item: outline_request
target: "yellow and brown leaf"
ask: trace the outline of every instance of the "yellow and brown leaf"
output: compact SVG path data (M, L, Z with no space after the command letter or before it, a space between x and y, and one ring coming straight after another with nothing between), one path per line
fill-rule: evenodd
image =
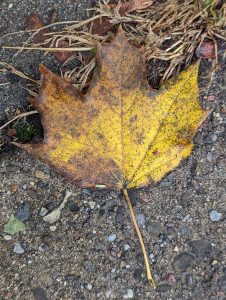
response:
M104 187L120 189L124 187L130 188L144 186L158 181L167 173L172 170L185 158L190 154L193 146L192 141L194 135L208 113L203 111L199 103L198 79L198 64L193 65L186 70L175 80L170 81L153 97L146 80L144 65L140 50L129 43L123 31L121 29L111 43L97 50L97 66L87 94L83 96L78 93L69 82L54 74L42 65L40 69L42 76L40 92L38 98L33 101L33 105L40 113L44 131L44 140L42 144L15 144L30 153L50 164L60 172L66 175L84 187L95 187L100 185Z

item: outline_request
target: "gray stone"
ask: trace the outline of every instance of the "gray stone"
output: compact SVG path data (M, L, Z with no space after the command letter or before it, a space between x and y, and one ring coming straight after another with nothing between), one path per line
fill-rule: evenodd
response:
M194 282L193 277L189 274L188 274L185 279L187 284L187 285L192 286Z
M222 213L219 213L219 212L215 210L211 210L209 214L211 221L216 222L217 222L221 219L222 215Z
M92 290L92 286L89 282L87 285L87 288L90 292Z
M208 152L206 158L208 162L212 162L213 156L214 155L210 152Z
M191 266L194 260L194 256L192 254L185 252L178 254L174 259L173 264L173 268L174 266L175 271L179 272L183 272L187 270L187 268Z
M29 219L30 215L30 207L29 203L25 202L26 203L23 203L21 207L17 213L16 215L17 219L22 220L20 221L25 221Z
M127 295L126 293L123 297L123 299L133 299L134 295L133 290L131 289L127 289Z
M218 281L218 286L221 291L225 291L226 293L226 275L223 275Z
M47 295L45 291L45 290L40 287L36 287L38 288L32 289L32 291L33 295L36 300L48 300Z
M49 245L45 243L41 243L39 246L39 251L41 252L45 252L49 250L50 249Z
M147 226L147 230L150 234L154 234L154 235L158 236L163 233L164 233L164 229L163 229L162 225L156 222L150 222Z
M13 252L19 254L23 254L25 251L20 243L16 243L14 247Z
M168 284L161 284L157 286L157 292L159 292L163 293L167 292L171 290L172 286Z
M109 243L110 242L114 242L116 239L116 234L111 234L108 238Z
M191 253L195 255L195 256L200 258L209 257L211 255L212 249L211 242L209 240L201 239L199 240L195 240L190 242L189 245L191 249Z
M39 210L39 215L43 217L44 216L48 213L48 211L45 207L41 207L40 212Z
M145 218L144 214L139 214L137 217L137 222L139 227L143 227L145 224Z

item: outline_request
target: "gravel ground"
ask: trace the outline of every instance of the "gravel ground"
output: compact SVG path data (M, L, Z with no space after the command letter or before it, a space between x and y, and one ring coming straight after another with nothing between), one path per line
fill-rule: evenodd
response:
M226 299L226 260L225 253L226 235L225 231L226 199L224 184L226 176L225 161L225 102L226 70L225 66L217 72L208 95L204 88L201 98L204 108L214 110L197 135L193 153L178 169L171 173L155 187L129 191L147 248L158 287L156 291L151 289L146 280L142 254L121 192L80 190L48 167L20 150L10 147L4 148L0 158L0 195L1 199L0 220L0 299L124 299L221 300ZM2 34L22 29L27 15L34 13L41 15L45 22L48 22L54 8L57 13L58 20L68 20L86 17L85 8L92 7L92 2L54 0L42 1L13 1L3 0L0 4L0 30ZM15 114L17 108L22 110L27 108L27 92L21 88L24 82L12 75L1 75L0 80L11 84L0 87L0 124L4 123L8 116ZM13 51L4 51L0 49L0 60L8 62L33 77L38 79L37 66L42 61L50 68L59 72L60 65L51 54L44 57L42 53L22 53L15 57ZM60 205L63 200L66 190L72 191L72 195L63 209L59 220L54 225L44 221L42 217ZM27 230L12 236L3 232L5 226L11 214L22 220ZM19 44L22 38L18 37L8 38L0 41L9 44ZM208 72L208 63L204 63L201 79ZM205 86L205 82L201 82L201 86Z

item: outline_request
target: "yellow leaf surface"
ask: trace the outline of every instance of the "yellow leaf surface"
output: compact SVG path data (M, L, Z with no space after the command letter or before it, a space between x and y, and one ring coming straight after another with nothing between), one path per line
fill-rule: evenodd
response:
M193 65L180 74L176 80L171 80L154 95L147 83L144 68L141 51L128 42L123 31L120 29L113 41L106 46L97 48L97 66L89 90L85 96L81 96L68 81L54 74L43 66L39 67L42 75L40 92L38 98L32 102L34 106L40 113L44 131L44 140L42 144L16 144L25 150L50 164L60 172L78 183L83 187L104 187L117 189L139 187L157 182L166 174L178 166L181 160L187 157L191 152L193 146L192 141L194 135L208 113L203 111L199 103L198 79L198 64Z

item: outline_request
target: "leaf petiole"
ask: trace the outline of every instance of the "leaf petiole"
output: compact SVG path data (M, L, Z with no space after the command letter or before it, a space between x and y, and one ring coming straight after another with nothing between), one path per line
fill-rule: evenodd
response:
M144 260L146 268L147 278L151 286L155 289L156 289L156 284L154 280L153 276L151 272L150 266L147 254L144 244L142 236L137 223L132 206L128 193L127 189L123 189L123 193L125 197L127 204L129 208L133 223L141 246L144 258Z

